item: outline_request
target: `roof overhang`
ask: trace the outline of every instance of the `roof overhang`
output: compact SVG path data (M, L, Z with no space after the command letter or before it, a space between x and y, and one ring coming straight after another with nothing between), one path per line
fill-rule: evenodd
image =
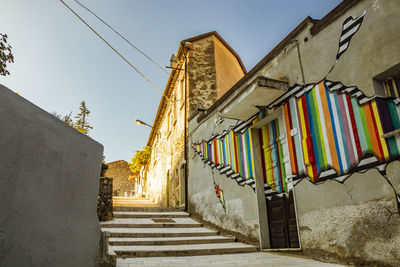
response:
M285 93L289 87L288 83L284 81L275 80L262 76L257 76L247 87L241 93L237 95L230 101L221 109L221 115L226 118L230 118L240 120L245 120L258 112L260 110L256 106L266 106Z

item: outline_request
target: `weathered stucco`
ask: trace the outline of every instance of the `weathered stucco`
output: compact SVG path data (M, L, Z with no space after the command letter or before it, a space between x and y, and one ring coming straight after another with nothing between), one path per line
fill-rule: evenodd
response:
M95 266L97 254L99 250L100 230L96 210L99 187L98 183L101 167L101 161L103 149L102 145L67 125L62 121L29 102L5 87L0 85L0 221L0 266Z
M188 195L189 211L201 216L205 220L222 228L246 237L251 241L259 239L258 228L259 228L257 212L256 194L250 186L241 186L234 180L224 175L220 175L218 171L214 170L202 161L199 156L195 154L194 150L190 147L189 156L190 162L188 186ZM214 133L218 133L236 124L236 120L225 119L222 123L215 125L218 120L217 114L211 116L197 128L196 118L192 119L189 125L190 138L191 142L196 142L208 139ZM224 211L223 206L217 196L214 181L223 191L226 208Z
M302 180L295 188L298 221L303 251L307 254L314 257L322 257L326 259L346 262L356 264L387 265L396 266L396 259L399 259L400 239L400 216L397 212L397 207L392 187L377 170L373 169L363 173L355 173L342 184L333 180L329 180L316 186L307 180ZM400 182L400 177L393 172L400 162L392 162L388 167L388 176L397 186Z
M223 113L225 109L251 87L258 76L264 76L276 80L287 81L291 87L295 84L316 83L327 77L330 81L339 81L348 86L356 86L367 95L386 96L373 80L376 76L400 64L400 23L394 23L400 15L399 2L394 0L385 1L373 0L364 0L355 4L338 16L314 36L309 32L314 22L305 20L306 25L267 62L250 76L227 96L219 106L212 109L199 123L196 116L190 123L191 144L208 139L214 134L220 134L235 123L225 118L224 124L215 125L218 115ZM331 180L318 184L313 184L307 180L303 180L294 187L302 250L309 255L319 257L326 254L339 261L381 265L395 265L399 258L398 252L399 244L398 214L391 214L396 211L394 190L377 170L372 169L364 173L355 173L342 184ZM214 214L211 219L227 228L232 226L223 221L224 215L228 217L240 212L241 208L254 201L254 197L245 194L244 190L231 187L226 183L219 184L228 202L229 193L241 191L241 202L237 200L238 211L227 210L226 214L216 212L210 199L205 202L206 196L211 197L210 180L214 179L211 167L203 163L198 156L191 152L190 162L189 197L192 209L201 211L206 216L207 208ZM358 17L365 9L366 13L361 27L351 40L348 50L342 55L329 75L329 71L335 63L343 21L350 16ZM388 178L398 192L400 185L400 162L389 163L387 170ZM246 216L242 216L239 221L242 225L234 227L239 231L240 227L247 227ZM208 186L200 184L191 185L195 179L207 180ZM214 176L216 181L220 179L216 170Z
M216 37L214 37L215 64L216 71L217 87L217 98L219 98L236 83L239 79L243 77L245 73L240 64L237 57L231 53L227 47Z
M398 266L398 261L400 258L400 215L393 213L396 209L396 202L392 199L383 199L367 202L363 202L353 205L338 206L324 209L320 209L298 214L303 250L304 254L315 258L351 264L367 266Z

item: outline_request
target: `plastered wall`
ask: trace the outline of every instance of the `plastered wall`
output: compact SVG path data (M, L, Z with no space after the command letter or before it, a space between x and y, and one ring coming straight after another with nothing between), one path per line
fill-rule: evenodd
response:
M0 241L0 266L95 266L99 250L100 230L96 212L99 180L103 150L103 146L87 136L80 133L66 124L0 84Z

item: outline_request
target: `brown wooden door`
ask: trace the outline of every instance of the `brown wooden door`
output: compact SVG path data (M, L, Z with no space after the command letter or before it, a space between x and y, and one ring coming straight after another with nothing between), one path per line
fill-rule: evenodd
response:
M271 248L299 248L299 243L296 218L294 203L293 193L291 190L288 195L284 194L281 196L273 195L270 199L266 198L268 216L269 230Z

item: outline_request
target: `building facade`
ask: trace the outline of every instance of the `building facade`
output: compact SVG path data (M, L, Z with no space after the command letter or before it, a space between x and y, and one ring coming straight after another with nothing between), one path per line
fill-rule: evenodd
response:
M136 191L135 184L133 180L129 180L130 176L134 174L130 170L129 163L123 160L119 160L108 163L107 162L108 168L105 173L105 177L113 178L113 196L123 196L127 197L135 195Z
M263 59L207 110L207 114L199 114L189 121L190 142L188 198L189 212L248 241L258 242L262 248L299 248L306 254L313 257L356 264L370 264L396 266L400 257L400 195L400 161L400 98L400 24L397 19L400 14L398 1L349 0L341 3L321 20L305 19Z
M147 145L151 147L151 157L143 172L147 182L147 193L151 200L164 206L179 206L185 204L186 151L188 118L196 114L200 110L208 108L237 81L244 76L246 71L240 59L230 46L215 32L211 32L181 41L177 54L171 58L171 73L156 115Z

